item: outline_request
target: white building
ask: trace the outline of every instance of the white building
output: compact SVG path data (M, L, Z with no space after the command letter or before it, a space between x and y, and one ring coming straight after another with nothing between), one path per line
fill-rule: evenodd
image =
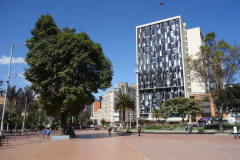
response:
M116 87L104 93L103 97L102 95L101 105L101 109L97 110L99 111L94 112L94 118L96 121L96 118L99 125L101 124L100 121L104 118L106 122L110 123L110 126L116 127L115 126L121 127L122 126L121 121L121 113L117 112L115 112L114 107L115 101L116 101L119 94L122 93L127 93L135 102L136 98L136 84L130 84L130 86L127 85L129 84L125 82L121 82L118 87L116 84ZM127 125L127 127L132 127L136 121L136 111L126 111L125 114L125 121Z
M199 47L205 43L203 41L204 37L199 27L195 28L189 29L187 29L187 38L185 35L185 42L187 43L186 56L192 56L195 58L196 58L196 54L201 51L200 50ZM206 90L204 86L205 86L204 83L198 81L198 78L197 80L191 72L190 75L191 76L187 76L188 82L188 92L191 93L191 92L194 93L200 92L201 93L205 93ZM190 70L186 69L188 70L187 72ZM186 27L186 24L185 25Z

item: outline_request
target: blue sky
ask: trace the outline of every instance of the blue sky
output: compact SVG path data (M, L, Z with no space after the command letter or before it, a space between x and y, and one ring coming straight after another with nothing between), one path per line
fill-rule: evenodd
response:
M0 80L4 80L4 86L1 87L5 89L5 81L8 71L10 53L12 44L16 45L24 43L26 39L31 37L30 31L34 28L35 23L42 14L51 14L57 25L61 28L67 27L72 28L76 28L77 33L83 30L87 33L94 42L101 44L105 55L110 58L113 65L114 75L112 83L112 88L120 82L136 83L136 76L134 71L136 60L135 32L136 26L176 16L181 15L183 22L187 23L187 28L200 27L204 35L208 32L213 31L217 33L217 39L223 39L231 45L235 43L240 44L240 20L239 0L165 0L161 7L158 0L123 0L119 1L113 0L70 0L66 1L62 0L43 0L39 1L27 0L13 0L9 1L5 0L0 0ZM12 64L10 84L22 87L29 84L22 75L24 69L29 66L23 60L29 50L24 46L14 47L13 54L14 59ZM100 91L95 97L103 95L104 91ZM14 80L14 73L18 73L18 77Z

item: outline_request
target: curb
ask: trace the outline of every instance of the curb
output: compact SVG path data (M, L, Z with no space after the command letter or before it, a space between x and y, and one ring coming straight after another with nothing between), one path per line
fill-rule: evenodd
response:
M187 134L184 132L176 132L178 131L170 132L166 132L168 131L164 132L166 131L162 132L158 132L146 131L142 131L141 134ZM193 132L191 133L187 133L190 134L216 134L216 132L205 132L203 133ZM137 132L130 132L126 133L125 131L117 131L115 132L130 134L135 133L139 133Z

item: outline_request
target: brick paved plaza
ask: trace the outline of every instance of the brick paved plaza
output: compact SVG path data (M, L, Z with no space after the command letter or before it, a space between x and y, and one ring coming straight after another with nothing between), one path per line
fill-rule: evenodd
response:
M202 135L196 134L192 135L176 134L141 134L140 138L137 134L113 133L110 135L105 131L95 131L90 130L86 131L80 131L76 132L78 138L67 140L58 140L44 139L36 137L15 141L5 142L4 146L0 148L0 160L17 159L49 160L50 159L65 160L80 159L84 160L93 159L106 159L133 160L158 159L162 160L169 159L176 159L180 160L193 159L208 159L235 160L240 159L240 139L233 139L233 135L224 136L208 135L206 134Z

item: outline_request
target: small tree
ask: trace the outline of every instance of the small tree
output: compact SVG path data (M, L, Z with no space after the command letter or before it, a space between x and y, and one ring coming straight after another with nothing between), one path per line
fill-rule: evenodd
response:
M106 123L105 119L103 117L100 121L103 127L104 127L104 126Z
M154 109L152 113L152 116L156 118L156 122L158 118L162 116L162 112L160 110L156 109Z
M201 100L186 98L181 97L177 97L164 101L164 103L162 105L162 112L165 112L164 117L178 116L181 117L183 122L184 122L184 120L189 114L196 115L196 116L200 115L201 112L200 109L205 106L203 106L200 104ZM189 117L188 118L189 120Z
M82 112L78 117L78 120L80 127L81 130L82 123L89 119L90 117L89 113L86 111Z

